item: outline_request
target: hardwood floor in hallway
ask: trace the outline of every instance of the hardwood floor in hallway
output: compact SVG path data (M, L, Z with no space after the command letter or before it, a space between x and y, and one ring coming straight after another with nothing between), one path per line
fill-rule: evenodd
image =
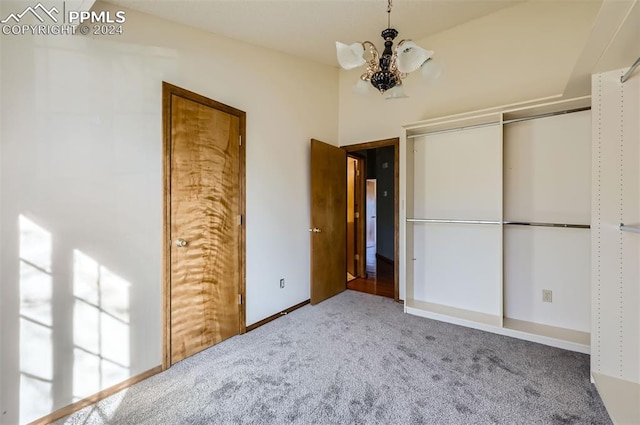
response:
M393 264L387 261L376 258L375 251L375 247L367 247L366 260L367 260L366 269L367 278L357 278L347 283L347 288L352 290L390 298L394 298L394 268Z

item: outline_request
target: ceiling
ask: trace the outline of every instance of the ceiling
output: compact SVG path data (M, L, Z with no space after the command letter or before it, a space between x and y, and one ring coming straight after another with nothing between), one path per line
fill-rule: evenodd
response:
M106 0L110 3L208 31L213 33L259 46L270 48L299 57L305 58L328 65L337 66L335 54L335 41L351 42L369 40L378 46L382 46L380 33L387 25L387 0L215 0L211 1L195 0L170 1ZM396 0L393 4L390 24L400 32L398 39L409 38L418 40L521 2L524 0Z

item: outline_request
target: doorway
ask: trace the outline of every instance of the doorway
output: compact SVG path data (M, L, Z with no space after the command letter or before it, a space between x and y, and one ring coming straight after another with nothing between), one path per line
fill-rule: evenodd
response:
M235 335L245 332L245 227L242 219L245 213L245 116L244 112L167 83L163 83L163 151L164 197L163 240L163 368L166 369L177 362Z
M360 277L365 277L365 253L362 239L366 235L359 229L366 218L364 201L362 195L364 185L363 176L366 164L366 158L358 153L350 153L347 157L347 208L346 212L347 232L347 283Z
M353 221L353 237L347 236L347 265L353 265L348 274L347 288L392 298L399 301L398 271L399 215L398 195L399 187L399 139L395 138L342 147L348 152L350 162L353 157L353 167L348 161L347 172L347 192L349 197L353 191L354 203L349 202L347 210L347 224L348 232ZM350 182L352 176L354 181L352 186Z

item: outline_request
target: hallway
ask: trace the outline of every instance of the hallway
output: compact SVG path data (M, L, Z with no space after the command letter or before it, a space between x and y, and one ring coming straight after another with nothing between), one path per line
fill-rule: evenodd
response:
M352 290L390 298L394 298L394 268L393 264L384 259L376 258L375 250L375 246L367 247L366 258L366 270L367 278L357 278L347 283L347 288Z

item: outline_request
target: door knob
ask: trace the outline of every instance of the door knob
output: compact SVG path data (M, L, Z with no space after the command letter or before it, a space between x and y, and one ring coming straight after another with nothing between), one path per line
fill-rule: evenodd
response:
M309 232L320 233L321 231L321 229L320 229L316 227L317 228L309 229Z
M187 241L183 239L178 239L176 242L176 246L179 247L185 247L187 245Z

